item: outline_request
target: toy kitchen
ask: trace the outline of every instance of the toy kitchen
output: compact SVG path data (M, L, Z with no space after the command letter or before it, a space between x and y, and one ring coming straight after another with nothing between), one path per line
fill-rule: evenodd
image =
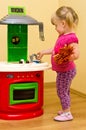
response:
M38 26L39 30L39 36L42 41L44 40L44 36L43 23L38 21L31 17L26 15L25 9L22 7L8 7L8 15L7 15L0 20L0 26L7 26L7 61L5 62L0 62L0 119L10 120L14 120L27 119L37 117L42 115L43 113L43 104L44 76L44 71L51 68L49 64L46 62L43 63L36 60L34 62L34 55L36 59L36 55L34 53L31 57L30 55L30 60L32 61L28 61L28 55L27 57L28 51L28 25L30 26L34 25Z

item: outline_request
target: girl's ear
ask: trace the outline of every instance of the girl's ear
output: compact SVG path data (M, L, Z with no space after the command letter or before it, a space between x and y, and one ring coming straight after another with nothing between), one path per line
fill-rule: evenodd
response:
M65 20L62 20L62 25L64 28L66 24Z

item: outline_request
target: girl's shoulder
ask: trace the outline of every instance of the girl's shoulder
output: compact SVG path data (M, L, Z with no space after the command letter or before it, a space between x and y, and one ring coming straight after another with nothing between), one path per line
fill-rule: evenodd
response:
M75 33L71 33L67 35L66 36L67 42L69 43L74 42L78 43L78 38Z
M70 33L68 34L67 34L60 36L58 41L61 45L73 43L78 43L78 38L75 33Z

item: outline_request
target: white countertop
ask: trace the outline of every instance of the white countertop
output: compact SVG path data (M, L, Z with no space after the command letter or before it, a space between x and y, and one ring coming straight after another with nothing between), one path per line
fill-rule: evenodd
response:
M46 62L42 63L34 63L36 62L30 63L22 63L24 64L15 63L1 62L0 63L0 72L21 72L34 71L39 71L46 70L51 68L51 65Z

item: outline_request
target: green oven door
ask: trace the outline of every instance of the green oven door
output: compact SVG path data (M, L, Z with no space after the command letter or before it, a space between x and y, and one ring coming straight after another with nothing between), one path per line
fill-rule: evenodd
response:
M24 83L18 83L10 84L10 105L16 104L29 103L37 102L38 100L38 83L36 82L26 83L22 82Z

